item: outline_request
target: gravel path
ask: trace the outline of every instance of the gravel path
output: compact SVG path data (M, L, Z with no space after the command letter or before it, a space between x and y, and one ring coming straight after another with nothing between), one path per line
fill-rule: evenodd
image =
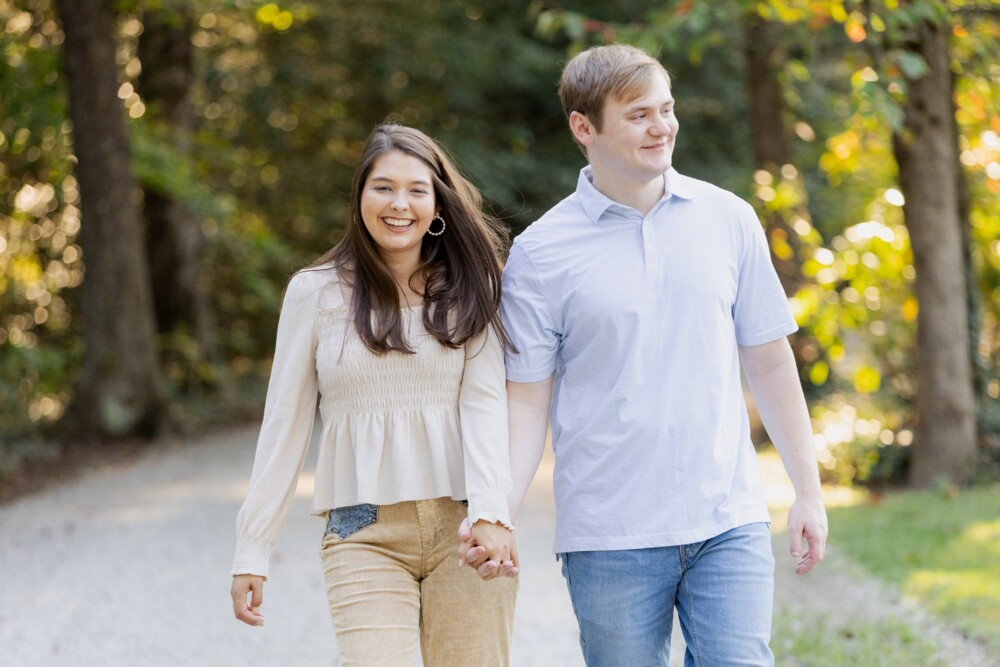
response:
M235 515L246 491L257 427L247 427L183 442L165 442L137 460L92 471L76 480L0 507L0 667L128 667L256 665L290 667L334 664L335 645L326 608L317 551L323 521L308 515L313 475L304 473L290 517L274 555L263 608L268 625L253 629L232 619L228 590ZM513 666L518 667L582 667L575 622L558 564L550 552L553 527L550 459L545 459L518 521L518 534L523 570L515 628ZM796 579L783 559L785 540L776 537L778 603L794 607L806 599L822 599L844 607L883 609L884 613L913 613L856 571L825 564L823 575ZM677 630L671 666L682 665L683 642ZM953 665L987 665L969 653ZM949 651L964 649L960 640L947 645ZM946 642L955 638L934 630Z
M263 608L268 625L253 629L232 619L228 589L235 516L245 494L256 438L257 427L248 427L187 442L165 443L137 460L88 473L82 478L0 507L0 667L127 667L260 665L288 667L335 664L335 644L326 606L317 552L323 521L308 514L313 475L304 473L287 526L274 553ZM544 473L530 492L518 529L523 570L515 633L514 665L551 667L583 665L572 611L557 563L550 552L553 526L551 494Z

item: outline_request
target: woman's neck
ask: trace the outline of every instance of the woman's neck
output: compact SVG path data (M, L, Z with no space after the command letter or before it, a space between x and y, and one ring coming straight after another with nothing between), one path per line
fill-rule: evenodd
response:
M419 256L399 257L382 256L384 261L396 283L400 294L400 305L404 307L418 305L423 301L424 278L418 275L414 281L410 280L418 270L420 264ZM416 284L411 286L411 282Z

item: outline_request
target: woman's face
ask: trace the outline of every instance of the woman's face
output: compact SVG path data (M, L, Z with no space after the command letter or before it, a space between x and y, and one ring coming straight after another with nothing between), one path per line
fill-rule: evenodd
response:
M397 150L393 150L376 159L364 184L360 202L361 215L365 226L374 240L382 257L387 260L419 262L421 243L436 213L434 191L430 168L422 160Z

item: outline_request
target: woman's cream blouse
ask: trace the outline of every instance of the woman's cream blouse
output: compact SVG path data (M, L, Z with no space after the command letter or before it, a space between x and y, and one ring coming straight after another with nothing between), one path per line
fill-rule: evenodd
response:
M279 321L274 359L248 494L237 518L237 546L232 573L267 576L269 556L287 518L313 429L318 393L321 425L312 512L319 516L334 508L362 503L385 504L442 497L468 501L470 519L510 524L507 496L511 486L503 349L492 328L456 350L442 345L423 329L420 306L402 310L408 341L415 354L392 352L378 357L366 348L354 329L351 310L335 271L330 265L296 273L287 287Z

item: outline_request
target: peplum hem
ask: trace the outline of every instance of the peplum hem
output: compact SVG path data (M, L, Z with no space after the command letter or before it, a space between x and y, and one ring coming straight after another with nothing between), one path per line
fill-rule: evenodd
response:
M434 406L420 410L337 414L325 422L317 464L314 503L314 512L365 502L383 504L447 496L459 499L465 499L464 455L457 407Z

